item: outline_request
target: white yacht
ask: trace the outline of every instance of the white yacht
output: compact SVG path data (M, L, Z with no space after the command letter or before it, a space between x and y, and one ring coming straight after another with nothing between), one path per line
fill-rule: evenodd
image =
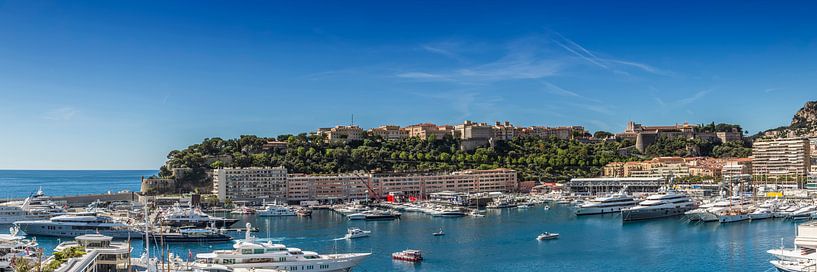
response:
M628 221L658 218L674 216L683 214L687 211L694 209L696 205L689 197L682 193L671 190L669 191L649 196L647 199L639 203L636 206L622 209L622 218L624 221Z
M49 197L45 196L41 188L23 201L13 201L4 203L0 203L0 225L5 224L11 224L17 221L26 220L47 219L53 216L64 214L65 210L51 201Z
M462 217L467 215L467 214L459 209L455 208L448 208L446 209L436 210L430 214L434 217Z
M358 228L350 228L347 230L347 234L342 238L345 239L353 239L357 238L368 237L371 233L371 231L363 230L362 230Z
M813 215L817 213L817 206L812 205L808 205L808 206L803 207L789 214L788 219L795 220L806 220L811 219Z
M587 203L581 205L576 212L576 215L589 215L611 213L616 213L625 208L631 207L637 204L636 200L625 193L626 187L619 192L608 196L595 198Z
M118 222L107 216L87 215L60 215L47 220L18 221L13 224L28 235L62 237L75 237L87 234L101 234L118 239L134 238L138 239L143 234L139 231L133 230L126 224Z
M698 221L709 222L720 221L720 217L728 210L741 209L745 208L751 205L751 200L737 196L735 196L728 198L719 200L702 205L697 208L684 213L690 221Z
M754 211L750 213L749 214L750 219L753 220L759 220L771 218L774 216L774 212L772 212L772 210L765 208L759 208Z
M160 223L165 226L182 227L188 226L203 227L213 226L216 228L225 228L229 227L238 221L239 219L214 217L202 212L198 209L186 208L181 208L178 204L167 210L160 216Z
M296 216L296 210L291 207L283 205L275 204L268 204L262 209L256 211L256 215L266 217L281 216Z
M811 222L801 224L797 226L797 235L794 240L794 248L784 248L781 241L781 247L778 249L773 249L766 251L776 259L769 262L780 271L813 271L817 266L817 223Z
M288 248L284 245L270 242L262 243L256 242L254 237L247 230L245 240L236 242L233 246L233 250L217 250L210 253L196 254L196 261L191 265L197 269L212 271L215 267L218 271L222 267L230 270L247 268L262 269L280 269L290 271L306 271L315 272L338 271L349 271L372 253L354 253L321 255L315 252L306 251L296 248ZM250 230L250 224L247 224L247 229Z
M0 271L11 271L11 261L13 257L21 258L19 257L34 259L37 245L36 240L27 240L21 236L17 236L19 230L13 227L10 230L10 234L0 234ZM28 255L25 253L28 252Z

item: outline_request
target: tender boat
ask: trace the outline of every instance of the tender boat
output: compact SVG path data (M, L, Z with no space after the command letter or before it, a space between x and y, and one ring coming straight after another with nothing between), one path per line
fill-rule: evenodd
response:
M441 236L445 235L445 234L441 228L438 232L434 232L433 235L434 236Z
M423 260L422 252L418 250L408 249L400 252L398 252L392 253L392 258L396 260L412 262L419 262Z
M545 232L539 235L538 235L536 239L541 241L542 240L547 240L556 239L560 236L558 235L560 234L556 233Z

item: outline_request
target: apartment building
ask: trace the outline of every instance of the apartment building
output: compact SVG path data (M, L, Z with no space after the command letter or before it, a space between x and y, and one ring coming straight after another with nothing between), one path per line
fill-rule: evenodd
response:
M515 136L520 136L522 129L514 126L508 120L501 124L498 120L493 127L492 125L492 138L498 140L512 140Z
M811 162L810 153L811 153L809 140L805 138L779 138L754 141L752 153L752 170L755 180L761 181L765 183L773 183L791 185L796 185L805 180L811 166Z
M365 131L361 128L355 125L350 125L348 126L336 126L332 128L319 128L316 132L317 135L324 136L327 142L345 142L349 141L362 140L364 136Z
M408 137L417 137L421 139L426 139L433 134L437 139L441 139L447 135L452 135L453 131L453 127L449 125L445 125L439 126L434 124L428 123L422 123L409 126L405 128L408 132Z
M333 175L315 175L293 174L288 175L287 200L292 201L317 200L324 202L332 202L353 199L364 199L374 196L384 199L391 192L398 192L402 194L424 198L433 193L448 191L467 193L490 192L515 192L518 188L516 171L508 169L495 169L491 170L470 170L447 173L400 173L378 174L356 174L352 173Z
M286 200L287 194L287 170L283 167L267 167L263 168L222 168L213 170L213 194L218 196L219 201L223 202L227 200L252 201L256 201L260 199L273 200Z
M385 125L369 130L370 134L375 136L379 136L384 139L389 140L395 140L404 139L409 137L409 131L400 127L396 125Z

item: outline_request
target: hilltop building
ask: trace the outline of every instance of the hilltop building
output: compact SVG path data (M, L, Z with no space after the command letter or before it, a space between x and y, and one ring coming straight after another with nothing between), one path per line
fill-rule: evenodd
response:
M726 132L707 132L699 131L699 126L692 124L686 123L669 126L647 126L629 121L624 132L615 135L617 138L630 140L635 142L636 149L643 152L651 145L655 143L660 138L678 138L693 139L716 140L721 142L738 141L743 139L742 131L736 129Z
M319 128L316 133L316 134L320 136L324 136L327 142L346 142L351 141L362 140L365 133L363 129L355 125L350 125L348 126L336 126L332 128Z
M384 139L389 140L395 140L404 139L409 137L409 130L396 125L386 125L375 128L369 130L370 135L379 136Z

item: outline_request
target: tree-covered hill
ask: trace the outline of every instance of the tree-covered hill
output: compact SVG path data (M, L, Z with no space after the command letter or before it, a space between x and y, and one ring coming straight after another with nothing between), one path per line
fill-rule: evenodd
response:
M301 134L297 135L283 135L276 138L265 138L249 135L234 139L209 138L182 150L174 150L169 153L166 165L161 168L160 175L171 176L170 168L191 167L195 173L180 182L189 184L188 188L206 186L204 173L210 169L222 167L243 167L284 166L292 173L324 174L349 172L360 170L378 172L401 171L448 171L468 169L487 169L501 167L518 170L520 180L566 180L572 177L599 176L601 167L609 162L631 160L636 158L620 155L619 150L623 147L623 143L612 141L589 143L553 138L519 138L509 141L499 141L492 147L479 148L470 152L460 151L459 140L447 136L442 139L425 139L411 138L387 141L375 136L369 136L363 140L344 143L326 143L320 136ZM287 149L264 149L264 143L272 140L287 141Z

